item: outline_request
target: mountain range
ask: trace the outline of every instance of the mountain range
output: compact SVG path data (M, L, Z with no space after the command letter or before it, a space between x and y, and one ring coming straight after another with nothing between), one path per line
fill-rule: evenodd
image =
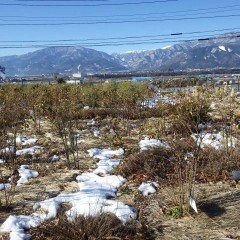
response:
M42 74L57 73L70 74L78 72L96 73L101 72L132 71L153 70L167 70L165 69L180 70L207 69L224 68L240 68L240 37L239 33L230 33L207 39L202 39L190 41L186 41L161 49L128 52L119 54L109 54L91 49L80 47L50 47L26 54L17 56L17 55L12 56L0 57L0 65L5 66L7 75L21 75Z

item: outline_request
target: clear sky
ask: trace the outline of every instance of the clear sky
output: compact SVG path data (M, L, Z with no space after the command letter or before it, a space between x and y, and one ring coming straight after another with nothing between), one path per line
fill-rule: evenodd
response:
M25 53L36 50L49 45L80 45L109 53L161 48L173 44L181 39L197 39L211 35L234 31L240 31L240 4L239 0L163 0L158 1L150 0L98 0L94 1L80 0L73 0L69 1L59 0L52 1L48 0L0 0L0 56L4 56ZM181 35L170 35L176 33L184 33Z

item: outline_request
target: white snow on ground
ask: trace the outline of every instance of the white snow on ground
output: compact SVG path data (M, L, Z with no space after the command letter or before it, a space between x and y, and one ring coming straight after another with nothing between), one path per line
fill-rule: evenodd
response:
M158 183L154 182L149 182L145 183L143 182L138 189L140 191L141 191L144 196L146 196L150 194L152 194L156 192L156 188L159 186Z
M0 159L0 164L4 164L5 162L5 160L4 159Z
M110 172L119 165L120 161L120 159L102 159L104 160L100 160L97 164L98 168L93 171L95 174L105 174Z
M112 150L111 148L103 149L95 148L94 148L87 150L87 151L91 157L92 157L100 159L108 159L114 156L120 156L124 154L124 150L121 148L120 148L117 150Z
M161 140L154 139L150 139L147 137L145 137L145 139L140 141L139 143L140 149L140 151L144 151L152 148L159 147L164 147L168 148L170 147L169 144Z
M60 159L61 158L57 155L53 155L52 157L52 161L59 161Z
M232 137L232 139L228 138L228 142L227 139L223 135L221 132L213 134L214 133L205 133L203 132L199 134L193 134L192 136L195 141L197 141L197 144L200 145L201 148L203 148L206 146L210 146L216 149L223 149L226 145L227 143L228 147L235 147L237 140L235 137Z
M174 104L172 105L176 104L176 102L168 97L166 96L156 96L149 98L145 100L141 103L142 106L152 108L156 107L158 102L160 101L165 103Z
M84 173L78 176L77 179L79 185L80 191L75 193L62 193L55 197L35 204L34 209L35 211L39 209L45 210L47 212L41 214L36 212L28 216L21 215L19 216L11 216L1 225L0 231L5 232L10 232L10 240L24 240L29 238L28 234L24 232L27 229L38 226L46 220L55 218L60 207L61 203L70 203L73 207L65 213L70 221L79 215L95 215L106 212L112 212L121 220L125 222L136 217L135 209L121 202L109 199L115 197L117 190L126 180L122 176L112 175L105 175L104 177L100 176L95 173ZM98 167L104 170L106 174L111 171L111 167L116 167L120 160L110 158L114 156L119 156L124 153L123 149L113 150L109 148L107 149L102 149L94 148L88 150L91 157L100 159Z
M7 183L3 184L5 183L0 183L0 191L2 191L3 190L11 187L11 184Z
M96 121L93 119L87 123L88 126L92 126L96 124Z
M99 137L100 133L99 129L96 127L95 127L91 130L93 130L93 134L95 137Z
M20 178L17 182L18 187L19 186L27 182L30 178L34 178L38 176L39 175L37 171L29 169L29 166L27 165L21 165L19 169L18 170Z
M30 145L35 144L37 140L36 138L32 138L28 139L24 137L19 136L17 137L16 138L16 143L22 143L20 144L24 146L26 145ZM33 155L37 149L41 149L43 147L38 146L34 146L32 147L26 148L19 150L16 151L16 155L32 154ZM0 153L6 154L7 153L14 153L15 149L14 146L9 146L4 149L2 149L1 148Z
M39 175L37 171L29 169L29 166L27 165L21 165L19 169L18 170L20 178L19 179L17 182L17 186L22 186L20 185L27 183L30 178L34 178L38 176ZM10 188L11 186L11 184L7 183L6 184L0 183L0 191L4 190L6 188Z
M25 146L25 145L29 145L34 144L37 142L37 138L32 138L28 139L24 137L20 136L16 137L16 143L20 143Z
M29 154L33 155L37 149L38 150L42 148L43 147L38 146L34 146L32 147L31 147L19 150L16 151L16 155L20 155Z
M15 146L10 146L8 147L7 147L3 149L0 150L0 153L4 154L9 153L13 153L15 148L13 147Z

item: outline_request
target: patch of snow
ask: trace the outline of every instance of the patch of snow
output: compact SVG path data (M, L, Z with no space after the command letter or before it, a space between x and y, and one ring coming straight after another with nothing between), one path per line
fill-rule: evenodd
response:
M99 129L98 128L94 128L93 130L93 134L95 137L99 137L100 133Z
M61 158L57 155L53 155L52 157L52 161L59 161L60 159Z
M7 147L5 149L1 149L0 152L0 153L4 154L9 153L14 153L14 149L15 150L14 146L11 146Z
M176 104L176 102L168 97L166 96L156 96L149 98L145 100L141 103L142 106L152 108L156 107L158 102L160 101L164 103Z
M120 156L124 154L124 150L121 148L120 148L117 150L112 150L111 148L103 149L95 148L94 148L87 150L87 151L91 157L92 157L104 160L105 158L105 160L110 158L114 156Z
M97 164L98 167L92 172L96 174L102 173L100 174L105 174L109 173L115 168L118 166L121 160L119 159L102 159L104 160L100 160Z
M5 160L4 159L0 159L0 164L4 164L5 162Z
M161 48L164 50L172 47L171 46L171 45L169 45Z
M226 46L219 46L219 49L223 51L227 51L225 47Z
M215 48L214 47L211 51L212 54L213 52L213 54L218 50Z
M150 139L147 137L145 137L145 139L140 141L140 143L139 141L140 151L145 151L152 148L160 147L164 147L168 148L170 147L168 143L161 140L154 139Z
M1 232L10 232L10 240L26 240L31 238L31 235L24 232L25 229L34 228L39 226L43 221L43 219L44 217L39 214L33 214L29 216L22 215L16 216L9 216L5 222L2 225L0 229Z
M210 146L216 149L223 149L226 145L226 143L228 147L235 147L237 140L236 138L232 137L231 142L229 137L228 140L228 142L226 138L221 132L217 133L205 133L203 132L199 134L192 134L193 139L194 139L201 148L203 148L207 146Z
M86 124L89 126L91 126L96 124L96 122L93 118L91 121Z
M38 150L42 148L43 147L38 146L34 146L32 147L19 150L16 151L16 155L20 155L29 154L34 155L36 150Z
M39 202L34 205L34 212L41 208L47 212L41 214L36 212L28 216L21 215L19 216L9 216L5 222L1 226L0 231L5 232L10 232L10 239L15 240L17 239L22 240L31 238L28 234L23 231L32 227L36 227L43 223L44 221L52 219L56 217L62 203L69 203L73 206L66 213L69 221L73 220L76 216L82 215L87 216L94 216L98 214L109 212L113 213L123 222L136 218L136 212L134 208L121 202L108 199L116 197L117 189L123 185L126 181L121 175L107 175L103 177L98 175L95 173L84 173L76 178L80 188L79 192L73 193L62 193L57 196L56 197ZM114 167L119 164L120 160L116 159L110 159L110 157L117 155L121 155L124 153L123 149L113 150L109 148L107 149L102 149L94 148L88 150L90 156L101 159L98 164L98 169L102 168L106 173L111 170L106 167ZM23 167L21 168L25 169L27 168Z
M149 50L129 50L131 51L127 51L122 54L125 54L138 53L145 52Z
M81 135L80 134L76 134L75 133L74 138L80 138Z
M20 178L17 182L17 184L18 186L23 184L27 182L30 178L34 178L38 176L39 175L37 171L29 169L29 166L27 165L21 165L19 169L18 170Z
M152 194L156 192L156 188L159 186L158 183L154 182L149 182L145 183L142 183L138 189L140 191L141 191L144 196L146 196L150 194Z
M25 137L20 136L16 137L16 143L19 143L23 145L28 145L35 144L37 142L37 138L32 138L28 139Z

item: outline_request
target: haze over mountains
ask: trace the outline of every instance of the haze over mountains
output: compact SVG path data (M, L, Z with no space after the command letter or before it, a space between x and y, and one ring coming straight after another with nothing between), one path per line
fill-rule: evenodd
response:
M237 33L229 33L213 39L201 41L197 40L179 43L163 49L150 50L135 52L130 52L119 54L114 54L110 55L106 53L87 48L79 47L50 47L30 53L18 56L14 56L0 57L0 65L5 66L7 75L24 75L39 74L58 73L69 74L79 72L85 72L89 73L104 72L147 70L162 70L171 69L176 70L199 69L226 68L240 68L240 38Z

